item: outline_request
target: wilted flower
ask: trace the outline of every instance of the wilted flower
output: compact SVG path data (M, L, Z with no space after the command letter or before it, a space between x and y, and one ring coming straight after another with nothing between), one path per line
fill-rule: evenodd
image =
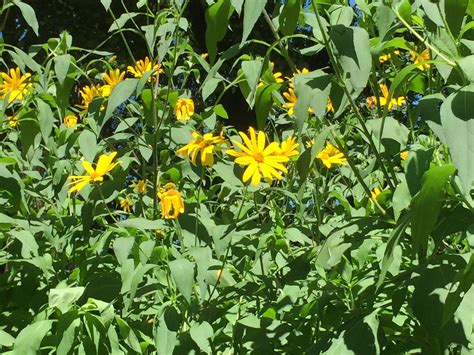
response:
M430 63L425 63L425 62L430 60L430 54L427 48L423 51L419 54L418 53L414 51L410 51L410 53L414 62L414 64L421 64L417 66L420 70L425 71L423 70L428 69L432 66L431 65Z
M132 184L136 192L143 195L147 193L147 181L149 180L135 180L137 181L133 181Z
M242 151L238 151L231 149L226 152L236 158L234 162L247 167L243 175L242 179L244 183L251 179L252 185L256 186L260 183L262 176L267 182L271 182L275 178L280 181L283 178L281 172L287 173L287 169L282 163L288 162L289 158L283 154L278 143L274 142L266 146L266 140L265 133L261 131L257 134L251 126L249 129L249 137L243 132L239 132L244 144L234 141L232 142Z
M115 167L119 162L112 163L112 161L118 152L113 152L108 155L103 154L99 158L97 165L95 169L92 167L91 163L85 160L82 161L82 164L88 175L78 176L70 176L69 179L73 180L67 184L69 185L73 185L69 190L70 193L76 191L78 192L89 183L99 182L103 182L103 177Z
M391 58L392 53L387 53L379 56L379 61L380 63L384 63L390 60ZM395 50L394 49L393 54L398 55L400 54L399 50Z
M161 212L162 218L167 219L175 219L180 215L178 214L184 213L184 203L181 196L180 192L175 189L176 184L172 183L167 183L158 191L157 195L160 200Z
M106 83L106 84L101 87L102 95L102 96L107 97L108 97L115 86L119 83L124 80L125 74L125 72L121 72L119 68L114 70L109 70L109 73L103 73L103 78Z
M335 111L332 100L329 97L328 100L326 108L326 111L329 112L335 113Z
M343 153L341 152L334 146L330 143L327 143L325 148L319 153L318 152L317 158L321 160L322 162L328 169L332 167L332 165L341 165L346 163L347 159L345 158Z
M372 200L376 200L378 196L379 196L382 191L377 187L375 188L371 191L371 196Z
M133 202L131 200L129 195L126 195L125 198L120 200L120 205L123 211L127 213L130 213L131 211L131 207L133 206Z
M214 152L220 149L219 145L224 144L224 139L222 131L219 136L215 136L211 133L207 133L202 136L197 132L192 132L193 140L186 145L179 149L176 153L179 156L186 157L190 158L193 165L196 165L196 158L200 151L201 154L201 166L212 166L214 163Z
M17 126L19 122L19 119L17 115L11 115L13 116L8 116L8 122L9 126L13 128Z
M388 104L388 108L389 110L393 108L395 106L401 106L406 102L405 97L401 96L397 98L393 98L393 96L388 102L389 95L389 91L386 85L384 84L380 84L380 89L382 96L378 98L379 102L379 104L383 107ZM367 98L367 104L369 108L373 107L374 105L377 101L377 97L373 96Z
M148 57L145 57L144 60L140 60L136 61L135 66L128 66L127 69L128 72L134 75L135 78L141 78L145 73L150 71L153 70L153 73L162 73L163 71L158 63L153 65ZM148 79L151 80L151 78Z
M77 122L77 118L76 115L72 114L71 114L64 116L64 124L68 127L70 128L76 126Z
M7 98L9 104L15 100L22 100L25 95L32 84L25 81L30 78L32 74L28 73L21 75L20 69L18 67L9 71L10 75L6 72L0 72L1 77L3 78L3 82L0 85L0 99L4 99Z
M182 121L186 121L190 119L193 114L194 116L194 103L192 99L181 98L177 100L175 107L175 114L177 119Z
M409 154L409 151L407 150L403 151L400 154L401 161L402 160L406 160Z

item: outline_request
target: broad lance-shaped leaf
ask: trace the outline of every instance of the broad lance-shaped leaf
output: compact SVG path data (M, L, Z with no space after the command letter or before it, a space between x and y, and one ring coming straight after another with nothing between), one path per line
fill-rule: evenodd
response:
M343 25L337 25L331 27L329 35L335 48L335 54L343 72L347 84L352 97L357 97L366 86L372 66L372 58L370 48L368 33L363 29L359 27L347 27Z
M246 40L250 34L254 26L261 14L265 7L267 0L246 0L244 6L243 32L242 39L241 43Z
M458 170L458 174L465 194L468 196L474 179L474 108L473 104L474 100L474 85L470 85L450 95L441 106L441 121L444 135L454 163Z
M444 185L452 174L456 171L454 165L445 165L432 168L425 173L423 177L421 190L412 201L411 208L411 214L412 218L411 223L412 237L415 249L420 257L425 257L427 252L428 238L437 223L440 210L443 200Z
M234 10L233 6L231 4L230 0L219 0L206 10L205 18L207 26L205 34L205 39L211 64L214 62L217 52L217 43L223 39L226 33L228 25L228 21Z
M192 287L194 279L194 264L186 259L178 259L170 262L169 265L172 277L176 284L178 289L187 301L189 304L191 299Z

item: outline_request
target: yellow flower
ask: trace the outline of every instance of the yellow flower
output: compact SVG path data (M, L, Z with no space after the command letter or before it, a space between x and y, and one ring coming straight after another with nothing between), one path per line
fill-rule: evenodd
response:
M282 155L287 157L290 158L299 154L297 148L299 144L297 143L296 142L296 137L292 136L289 136L285 141L281 142L281 147L280 147Z
M144 60L138 60L135 64L135 66L128 66L127 69L128 72L134 75L135 78L141 78L145 73L150 71L153 70L153 74L154 73L158 74L163 72L160 65L159 64L155 64L153 65L148 57L145 57ZM150 78L147 80L151 80L151 76Z
M345 158L343 153L341 152L334 146L330 143L327 143L325 148L319 153L318 152L317 158L321 160L322 162L328 169L332 167L332 165L341 165L346 163L347 159Z
M157 195L160 200L161 214L162 218L167 219L175 219L180 215L178 214L184 213L184 204L180 192L175 189L176 184L172 183L166 183L163 188L158 191Z
M153 233L154 233L156 238L160 239L164 239L166 236L166 232L164 230L160 229L155 229Z
M391 53L387 53L379 56L379 61L380 63L384 63L390 60L391 58ZM399 50L396 50L392 52L394 53L392 54L399 55Z
M125 74L125 72L121 72L119 68L114 70L109 70L109 73L103 73L103 77L104 81L108 84L101 86L102 92L102 96L107 97L108 97L115 86L119 83L124 80Z
M196 165L196 158L199 152L201 153L201 165L211 167L214 163L214 152L220 150L219 145L224 143L224 139L222 131L219 136L215 136L211 133L207 133L202 136L197 132L192 132L193 140L186 145L179 149L176 153L178 156L187 157L191 156L191 161L193 165Z
M127 213L130 213L131 211L131 207L133 206L133 202L131 200L129 195L126 195L125 198L120 200L120 205L123 211Z
M326 111L329 112L335 113L335 111L332 100L329 98L328 97L327 108L326 106Z
M406 151L402 151L400 154L400 158L403 160L406 160L409 154L409 151L408 150L404 150Z
M143 195L147 193L147 184L148 180L135 180L137 181L133 181L132 184L137 193L142 194L144 194Z
M0 74L4 81L0 85L0 99L4 99L7 98L9 104L15 100L22 100L26 94L28 89L33 85L24 81L31 77L31 73L27 73L22 76L20 70L18 67L14 69L10 69L10 75L5 72L0 72Z
M238 151L231 149L226 152L236 158L234 162L247 167L243 175L242 179L244 183L251 179L252 185L256 186L260 183L262 176L269 184L275 178L281 181L282 177L281 172L288 173L286 168L282 163L288 162L289 158L283 154L278 143L274 142L266 146L266 138L264 132L258 132L258 137L254 129L250 126L249 131L249 137L243 132L239 132L244 144L234 141L232 142L242 151Z
M77 106L82 109L83 112L87 111L91 102L96 98L102 96L102 88L99 86L91 85L89 86L84 86L79 92L82 98L82 102L79 106L78 104Z
M427 48L423 51L419 54L418 53L414 51L410 51L410 53L414 62L414 64L419 64L420 62L420 65L418 65L418 68L423 71L430 68L431 67L431 63L425 63L425 62L430 60L430 54Z
M64 124L68 127L70 128L76 126L77 122L77 118L76 115L72 114L70 114L64 117Z
M283 92L283 95L287 101L285 104L288 110L288 115L293 115L295 106L297 101L297 98L293 87L290 85L287 92ZM312 111L311 107L309 107L307 111L311 113Z
M202 53L200 56L201 58L205 60L206 58L207 60L208 54L209 53Z
M18 124L19 123L19 119L17 115L11 115L13 116L8 116L8 123L11 128L15 128Z
M374 200L376 200L379 195L380 195L381 191L377 186L376 188L374 188L371 192L371 198Z
M386 106L388 103L388 108L389 110L393 108L395 106L401 106L406 102L405 97L401 96L397 98L393 98L393 96L388 102L389 91L386 85L384 84L380 84L380 90L383 96L379 98L378 97L379 102L382 107ZM377 101L377 97L373 96L367 98L367 104L369 108L373 107L374 105Z
M78 192L89 183L99 182L103 182L103 177L121 162L112 163L112 161L118 152L113 152L108 155L103 154L99 158L97 165L95 169L92 166L88 161L84 160L83 159L82 164L88 175L78 176L71 176L67 179L73 180L67 184L69 185L74 185L69 189L69 193L76 191Z
M194 103L192 99L187 99L181 98L177 100L175 107L175 111L176 117L178 120L185 121L189 120L194 113Z

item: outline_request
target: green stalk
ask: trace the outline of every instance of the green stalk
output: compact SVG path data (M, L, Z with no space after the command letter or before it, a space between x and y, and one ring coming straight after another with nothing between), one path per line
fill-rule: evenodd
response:
M383 162L382 157L376 147L371 134L365 124L364 119L359 109L351 96L349 91L344 83L343 76L340 71L337 61L332 49L331 44L323 27L320 16L318 7L315 1L311 0L312 5L315 12L316 17L320 31L321 31L324 43L329 56L337 78L346 96L349 101L351 107L356 114L358 120L373 152L388 183L392 189L395 189L395 185L392 181L390 176ZM370 196L370 189L369 191L369 198Z

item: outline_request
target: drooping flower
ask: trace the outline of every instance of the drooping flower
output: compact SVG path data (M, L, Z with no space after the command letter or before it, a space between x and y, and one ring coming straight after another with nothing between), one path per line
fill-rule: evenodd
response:
M184 121L186 121L190 119L193 114L194 116L194 103L192 99L181 98L177 100L175 107L175 113L177 120Z
M102 89L100 86L92 85L87 85L82 88L79 92L81 96L82 100L81 104L76 106L82 109L83 112L87 111L91 102L96 98L102 96Z
M193 140L178 150L176 153L179 156L186 157L190 158L192 164L196 166L196 158L199 153L201 153L201 165L210 167L214 165L214 153L221 149L220 145L224 143L223 131L219 136L215 136L211 133L207 133L202 136L197 132L192 132Z
M133 204L132 200L131 200L129 195L126 195L125 198L121 199L119 203L120 203L120 206L124 212L129 213L131 212L131 208L133 205Z
M273 72L274 68L274 64L272 61L270 64L270 68L272 73L274 82L280 84L284 82L283 75L281 72ZM258 87L260 87L264 85L264 81L262 80L260 80L258 84Z
M106 84L101 87L102 91L102 96L107 97L108 97L115 86L119 83L124 80L125 74L125 72L121 72L120 69L114 69L116 70L111 70L110 69L108 73L103 73L103 78L106 83Z
M400 53L400 51L398 50L394 50L393 53L389 53L383 54L379 56L379 62L383 64L391 59L392 54L399 55Z
M112 170L116 166L121 162L112 163L112 161L118 152L113 152L108 155L104 154L100 156L95 169L92 167L91 163L85 160L82 161L82 164L88 175L78 176L71 176L67 179L73 180L67 184L72 186L69 190L69 194L76 191L78 192L89 183L101 182L104 180L104 176Z
M19 123L19 119L17 115L11 115L13 116L8 116L8 123L11 128L15 128L18 124Z
M382 96L378 98L374 96L368 97L367 100L367 104L369 108L373 107L376 102L377 104L377 99L379 102L380 106L384 107L384 106L388 105L388 109L390 110L391 109L395 106L401 106L406 102L405 97L401 96L396 98L392 97L389 102L388 100L389 96L389 91L386 85L384 84L380 84L380 89Z
M133 181L132 184L136 192L143 195L147 193L147 184L148 180L135 180L137 181Z
M64 124L69 128L76 126L78 119L77 121L77 116L73 114L69 114L64 117Z
M418 53L414 51L410 51L410 53L415 64L421 64L419 65L418 65L418 69L422 70L423 71L430 68L432 64L428 63L424 63L430 60L430 54L427 48L425 50L418 54Z
M162 218L167 219L175 219L180 215L178 214L184 213L184 203L181 196L180 192L175 189L176 185L173 183L167 183L158 191L157 195L160 200L161 214Z
M273 142L266 146L266 140L265 133L261 131L257 134L254 129L249 127L249 137L243 132L238 132L244 144L233 140L234 145L238 147L242 151L237 151L233 149L227 150L228 154L236 158L235 163L240 165L247 166L242 178L244 183L251 180L252 185L256 186L260 183L262 176L267 182L271 182L275 177L278 181L282 179L282 172L287 174L287 169L283 163L289 162L289 158L283 154L278 142Z
M296 137L292 136L289 136L286 140L282 141L280 147L282 155L283 155L289 158L299 155L299 153L297 149L299 144L297 143L296 142Z
M7 98L9 104L16 100L22 100L25 96L28 90L33 84L25 81L31 77L30 73L21 74L19 67L14 69L10 69L9 74L6 72L0 72L1 77L3 78L3 82L0 85L0 99L4 99Z
M335 146L328 142L325 147L322 151L318 153L317 158L321 160L322 162L328 169L332 167L332 165L341 165L346 163L347 159L345 158L343 153L338 150Z
M333 103L331 99L332 98L328 98L327 106L326 107L326 111L329 112L335 113L335 109L333 105Z
M403 161L406 160L409 154L409 151L407 150L403 151L400 154L401 161L402 159Z
M379 196L382 191L381 192L380 188L377 187L375 188L371 191L371 196L372 200L376 200L378 196Z
M152 65L152 63L148 57L146 57L142 60L137 60L134 66L128 66L127 69L128 72L134 75L135 78L141 78L145 73L150 71L153 70L153 74L157 74L163 72L160 65L156 64ZM151 77L148 79L151 80Z

